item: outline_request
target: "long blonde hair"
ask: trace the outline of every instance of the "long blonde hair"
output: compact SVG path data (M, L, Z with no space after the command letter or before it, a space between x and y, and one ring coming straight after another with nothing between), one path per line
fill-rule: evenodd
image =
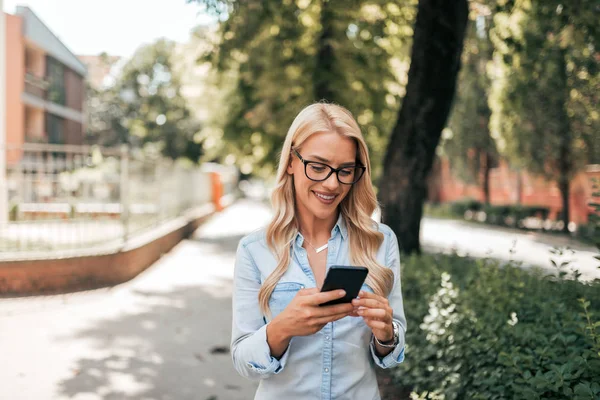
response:
M291 257L291 244L298 232L298 224L295 214L295 199L293 183L293 176L286 172L290 159L292 146L299 148L311 135L321 132L335 132L345 137L351 138L356 142L358 150L358 159L366 168L364 175L352 188L340 205L340 211L346 224L349 238L350 263L367 267L369 272L366 282L377 294L386 296L390 292L393 285L393 272L388 268L377 263L376 254L384 238L371 217L377 206L377 200L372 186L370 161L367 147L359 127L351 113L345 108L334 104L316 103L303 109L296 117L289 129L283 146L278 169L275 188L271 198L274 211L274 216L267 229L266 236L268 246L277 258L277 267L264 281L258 294L261 311L266 315L271 315L268 302L275 287L288 268Z

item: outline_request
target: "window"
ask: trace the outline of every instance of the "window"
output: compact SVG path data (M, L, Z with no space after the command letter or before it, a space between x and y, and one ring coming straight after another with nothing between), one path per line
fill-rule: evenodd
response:
M46 64L46 73L49 86L47 92L47 99L48 101L62 105L66 105L65 76L65 70L63 65L58 61L51 57L47 57Z
M48 137L48 143L53 144L64 144L65 140L64 129L64 120L61 118L51 114L46 114L46 130Z

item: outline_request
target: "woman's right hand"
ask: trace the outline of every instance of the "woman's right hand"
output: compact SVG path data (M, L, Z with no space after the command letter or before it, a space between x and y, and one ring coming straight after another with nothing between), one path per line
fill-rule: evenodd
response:
M311 335L321 330L326 324L340 319L351 314L354 308L351 303L340 304L321 307L320 304L324 303L344 297L345 293L343 290L337 290L326 292L321 292L316 288L301 289L287 307L268 324L267 331L267 340L271 349L271 354L277 358L284 353L292 337L297 336L306 336Z

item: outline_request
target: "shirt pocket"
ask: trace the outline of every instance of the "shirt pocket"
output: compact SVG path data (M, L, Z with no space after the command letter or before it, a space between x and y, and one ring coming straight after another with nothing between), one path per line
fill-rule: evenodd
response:
M274 290L271 295L269 302L269 306L271 311L272 317L275 317L285 309L296 295L301 288L302 290L305 286L303 284L295 282L282 282L277 284Z

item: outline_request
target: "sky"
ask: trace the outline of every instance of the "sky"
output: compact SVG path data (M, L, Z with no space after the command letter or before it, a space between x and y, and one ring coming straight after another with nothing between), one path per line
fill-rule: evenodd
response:
M152 42L162 36L180 42L186 41L192 28L200 24L204 25L214 23L214 19L201 12L200 6L193 4L186 4L186 0L4 0L4 11L13 14L17 5L28 6L61 40L76 55L97 55L104 51L111 55L130 56L139 46Z

